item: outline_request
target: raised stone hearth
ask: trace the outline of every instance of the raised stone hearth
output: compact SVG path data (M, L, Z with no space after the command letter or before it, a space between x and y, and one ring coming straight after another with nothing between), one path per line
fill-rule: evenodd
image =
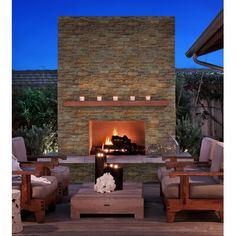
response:
M58 82L58 130L59 152L68 155L89 155L91 147L91 121L125 121L144 122L144 134L137 140L143 140L143 144L146 148L151 144L159 143L170 135L175 136L175 92L174 37L174 17L59 17L59 43L58 47L59 59ZM118 101L113 101L113 96L118 96ZM146 101L146 96L151 96L151 101ZM85 97L85 101L80 101L80 96ZM98 96L102 96L102 101L97 101ZM135 101L131 101L130 96L135 96Z

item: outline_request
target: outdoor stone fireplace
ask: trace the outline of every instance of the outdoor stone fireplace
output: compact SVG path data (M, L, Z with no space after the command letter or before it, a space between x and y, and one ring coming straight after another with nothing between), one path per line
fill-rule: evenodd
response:
M120 137L127 136L134 143L146 149L150 144L157 144L171 135L175 137L175 75L174 52L174 17L59 17L58 50L59 65L58 76L58 130L59 152L68 155L89 155L93 146L102 146L107 136L111 136L115 128ZM118 97L118 101L114 98L114 96ZM150 96L150 100L145 97Z

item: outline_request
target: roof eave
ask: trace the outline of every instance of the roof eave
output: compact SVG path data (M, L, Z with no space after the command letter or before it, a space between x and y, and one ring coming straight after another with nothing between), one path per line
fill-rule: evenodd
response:
M218 50L223 48L223 10L221 10L221 11L210 24L205 30L194 43L191 47L186 53L186 56L190 58L191 57L195 54L199 56Z

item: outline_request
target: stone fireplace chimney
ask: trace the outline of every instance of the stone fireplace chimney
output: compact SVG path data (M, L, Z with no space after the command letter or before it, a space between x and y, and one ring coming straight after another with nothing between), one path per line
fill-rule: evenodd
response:
M97 132L91 131L92 122L133 121L143 123L144 137L138 137L137 140L144 140L145 149L152 144L157 144L171 135L175 136L176 117L175 112L175 75L174 52L174 17L59 17L58 48L59 67L58 74L58 130L59 152L68 155L89 155L91 147L91 134ZM145 98L151 96L150 102ZM80 97L84 97L84 101L80 101ZM118 97L118 101L115 101L114 96ZM128 132L133 132L131 128Z

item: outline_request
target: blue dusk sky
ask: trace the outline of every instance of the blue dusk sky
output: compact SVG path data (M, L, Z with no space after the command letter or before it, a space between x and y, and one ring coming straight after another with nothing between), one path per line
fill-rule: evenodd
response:
M223 7L223 0L12 0L12 51L13 69L17 70L38 69L58 69L58 63L57 39L58 35L58 16L175 16L175 62L176 68L201 68L193 60L186 57L185 53L208 25L220 11ZM221 50L214 53L201 57L202 60L223 66L223 51Z

